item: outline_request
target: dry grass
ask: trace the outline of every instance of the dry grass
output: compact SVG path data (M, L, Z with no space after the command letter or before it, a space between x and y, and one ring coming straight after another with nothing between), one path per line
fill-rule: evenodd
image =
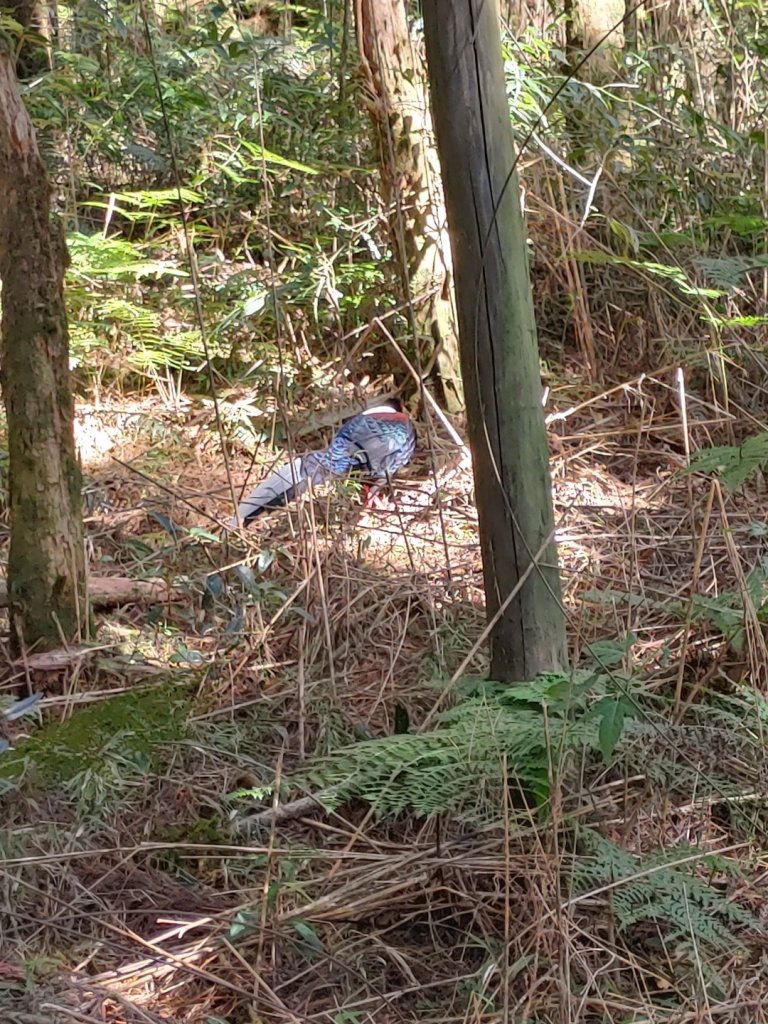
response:
M109 614L98 637L114 648L106 658L45 679L47 709L55 716L130 686L129 654L141 677L181 648L198 653L202 664L181 666L198 739L173 744L146 775L108 793L85 815L72 790L22 791L6 796L1 984L7 1019L24 1024L58 1022L433 1021L762 1021L768 992L760 937L714 963L723 990L703 984L705 966L661 942L650 924L617 933L607 892L570 893L572 855L562 815L599 825L605 835L635 852L695 841L700 851L721 850L742 871L732 896L761 915L765 859L756 829L763 771L745 760L737 737L718 736L703 772L717 769L730 779L753 827L686 784L661 789L643 765L672 755L664 731L629 752L623 774L585 766L580 786L556 793L549 822L525 817L511 798L481 826L441 819L378 821L364 805L311 811L265 831L251 830L225 799L237 787L269 784L311 755L347 740L355 728L391 733L397 704L417 723L437 699L434 683L448 678L474 646L484 623L470 473L448 441L435 441L440 500L424 446L388 511L361 513L354 497L339 494L272 515L248 534L249 553L274 552L259 602L247 603L239 636L225 632L243 597L231 580L208 608L200 601L206 575L241 557L214 545L173 544L150 515L155 510L188 527L227 510L220 456L197 410L171 414L149 401L120 414L133 417L133 438L113 407L103 413L115 427L112 449L90 409L80 435L99 439L88 469L101 496L120 508L97 507L88 523L92 561L130 575L185 575L191 599L154 617L134 606ZM710 630L669 612L669 601L738 588L746 570L766 555L766 541L748 527L762 515L757 493L724 498L716 487L676 475L685 449L681 412L668 378L628 384L584 402L584 381L561 388L552 399L550 425L563 577L575 657L593 640L636 633L632 657L658 690L696 704L704 689L763 679L763 641L758 627L738 657ZM599 603L586 595L610 589L649 599L650 604ZM712 426L696 422L687 435L694 447Z

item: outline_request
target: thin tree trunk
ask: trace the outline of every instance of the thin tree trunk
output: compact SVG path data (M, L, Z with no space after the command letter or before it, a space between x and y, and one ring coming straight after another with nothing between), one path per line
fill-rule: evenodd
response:
M462 364L479 520L488 619L499 617L491 633L491 677L503 683L531 679L539 673L565 668L567 658L553 522L547 439L542 404L539 359L518 179L512 172L515 154L504 81L497 0L422 0L435 132L442 169L454 261Z
M22 38L17 55L16 72L19 78L26 79L35 77L52 69L51 38L52 34L51 13L46 0L0 0L0 13L7 12L23 29L28 30ZM37 38L31 33L37 33Z
M2 374L10 459L9 492L11 535L8 570L12 633L16 646L51 647L80 638L86 619L85 562L81 507L81 472L75 452L73 429L73 400L70 386L68 333L62 285L67 257L63 235L51 222L49 184L29 118L21 100L12 61L8 53L0 48L0 280L2 284Z
M434 365L448 411L459 412L464 406L456 326L451 293L452 268L437 157L431 139L431 128L422 61L412 48L403 0L359 0L357 11L358 46L369 96L368 107L378 142L383 195L388 211L390 240L395 254L403 295L415 298L415 326L424 368Z

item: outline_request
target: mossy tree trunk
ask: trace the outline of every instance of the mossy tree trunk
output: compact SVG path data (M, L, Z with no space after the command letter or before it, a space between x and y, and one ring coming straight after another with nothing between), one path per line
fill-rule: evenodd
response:
M415 323L424 368L433 367L449 412L460 412L464 407L457 334L451 292L452 267L437 157L431 139L431 127L422 60L414 50L409 33L404 0L360 0L356 7L358 44L367 93L367 105L378 143L383 197L388 210L389 236L397 262L403 296L414 297Z
M0 49L0 281L2 285L2 382L7 421L10 466L9 493L11 532L8 572L12 634L16 647L50 647L79 638L86 619L85 562L81 506L81 477L73 436L73 399L70 386L68 334L62 284L67 260L64 237L51 220L49 181L38 150L32 125L21 100L12 60L7 51Z
M434 124L442 170L454 262L462 366L472 453L488 618L493 619L509 601L491 633L491 677L504 682L532 679L539 673L565 668L567 657L553 521L547 440L542 405L539 357L517 174L509 178L515 156L503 71L497 0L422 0Z

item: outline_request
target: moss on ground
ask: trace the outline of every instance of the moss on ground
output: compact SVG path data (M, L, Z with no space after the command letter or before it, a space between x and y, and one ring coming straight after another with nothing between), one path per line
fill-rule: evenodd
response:
M114 774L115 761L119 761L120 771L124 776L145 774L149 771L158 771L161 747L186 735L187 708L186 691L171 681L159 686L128 692L77 710L67 720L50 722L0 759L0 779L11 781L23 777L39 788L50 789L67 783L84 772Z

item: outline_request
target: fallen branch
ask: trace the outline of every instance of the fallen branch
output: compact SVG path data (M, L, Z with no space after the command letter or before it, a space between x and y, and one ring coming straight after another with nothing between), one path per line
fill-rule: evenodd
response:
M88 590L90 603L94 607L103 608L132 603L163 603L180 599L187 595L181 588L171 586L161 579L135 580L123 577L97 577L91 576L88 580ZM0 578L0 607L7 607L8 603L7 580Z
M246 830L255 826L260 827L267 827L273 824L278 824L304 816L312 812L325 810L321 802L315 798L310 796L300 798L290 802L272 807L254 814L244 815L241 820L241 827Z
M16 660L15 664L36 671L59 671L69 667L78 661L94 654L100 650L104 650L105 646L95 647L89 647L82 644L68 648L40 652L24 656Z

